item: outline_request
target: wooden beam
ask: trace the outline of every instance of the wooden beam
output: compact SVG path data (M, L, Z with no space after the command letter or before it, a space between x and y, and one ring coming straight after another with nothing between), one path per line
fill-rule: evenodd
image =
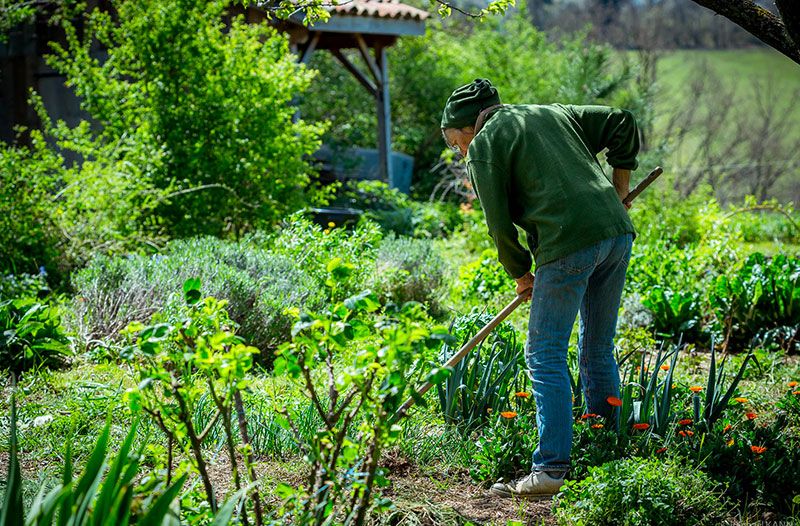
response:
M354 64L345 56L341 52L339 49L332 49L331 52L354 77L364 86L371 96L376 97L378 96L377 86Z
M311 40L303 50L301 55L298 61L303 64L307 64L316 47L319 42L321 36L321 32L315 32Z
M381 72L373 57L370 55L368 47L362 35L360 34L354 34L360 52L362 57L369 68L375 80L376 84L380 87L382 80Z
M386 52L384 46L376 46L375 51L375 56L377 60L376 68L379 72L380 78L378 85L377 101L379 142L378 146L379 154L379 165L381 177L386 180L390 188L394 188L397 186L393 174L391 158L391 128L388 71L388 62L386 56Z

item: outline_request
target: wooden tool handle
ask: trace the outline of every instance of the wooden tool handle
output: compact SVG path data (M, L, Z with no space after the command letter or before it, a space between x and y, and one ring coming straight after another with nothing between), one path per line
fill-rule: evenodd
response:
M623 204L628 204L634 199L643 191L663 173L662 167L656 167L653 171L632 190L623 200Z
M526 289L511 302L476 334L455 354L441 367L452 367L457 364L472 350L486 338L491 331L495 328L523 302L531 295L531 289ZM407 411L414 403L414 399L410 398L400 407L395 416L400 417L404 416ZM425 395L434 384L427 382L416 392L421 396Z

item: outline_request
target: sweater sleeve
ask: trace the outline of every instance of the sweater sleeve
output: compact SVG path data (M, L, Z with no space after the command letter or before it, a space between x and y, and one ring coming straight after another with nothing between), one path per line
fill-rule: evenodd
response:
M521 277L531 270L532 263L531 254L520 245L518 237L518 232L511 218L509 206L508 183L508 177L506 173L489 162L472 160L468 164L468 169L471 180L484 212L489 234L497 248L499 261L512 278L517 279Z
M574 106L569 106L584 133L590 147L595 155L608 147L606 158L611 167L634 170L638 167L637 156L640 146L638 128L633 114L626 110L603 106Z

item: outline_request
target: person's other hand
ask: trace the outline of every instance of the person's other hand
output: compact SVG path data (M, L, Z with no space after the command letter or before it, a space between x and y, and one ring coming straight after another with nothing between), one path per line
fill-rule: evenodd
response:
M519 295L528 290L527 296L525 301L529 301L531 294L534 281L534 275L530 272L529 272L519 278L515 279L516 285L515 293Z

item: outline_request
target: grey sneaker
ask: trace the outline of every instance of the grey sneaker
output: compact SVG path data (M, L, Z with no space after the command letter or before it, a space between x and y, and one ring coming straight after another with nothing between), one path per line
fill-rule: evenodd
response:
M491 492L502 497L511 498L511 497L532 500L540 500L547 499L558 493L564 482L563 475L557 478L544 471L535 471L527 476L508 483L497 482L491 487Z

